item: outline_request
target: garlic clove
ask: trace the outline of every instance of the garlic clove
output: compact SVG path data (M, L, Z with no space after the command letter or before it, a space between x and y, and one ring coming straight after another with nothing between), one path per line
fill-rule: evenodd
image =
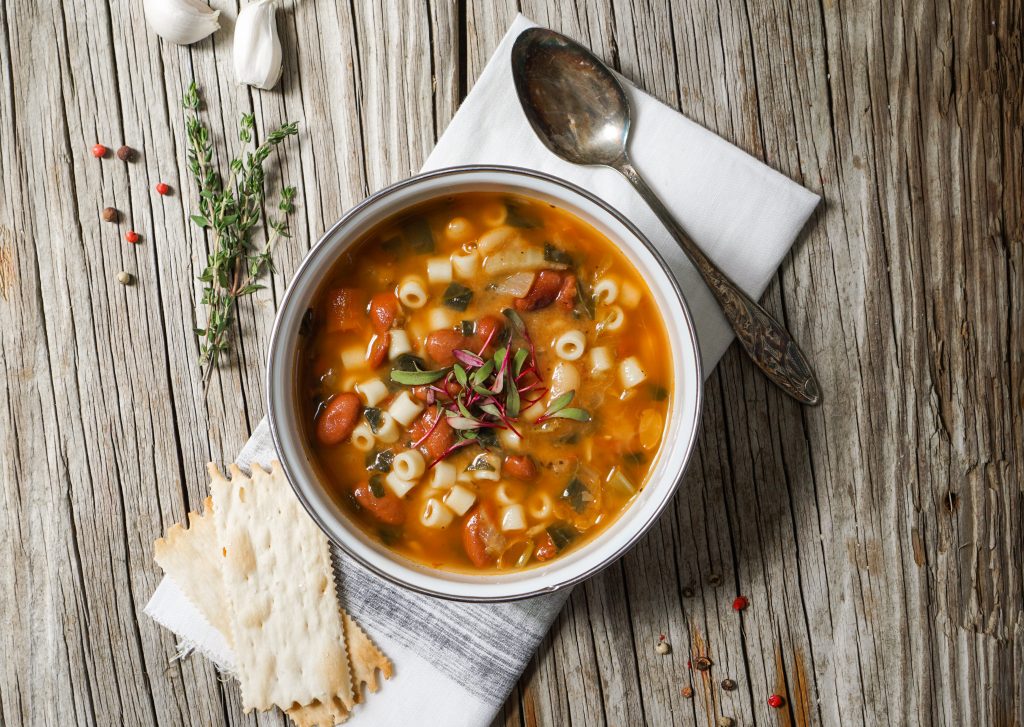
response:
M219 29L219 10L214 10L199 0L144 0L144 11L147 22L152 30L163 39L180 45L188 45L204 38Z
M258 0L244 7L239 13L235 24L233 54L236 79L241 83L267 90L273 88L280 79L282 71L282 51L277 29L275 13L275 0Z

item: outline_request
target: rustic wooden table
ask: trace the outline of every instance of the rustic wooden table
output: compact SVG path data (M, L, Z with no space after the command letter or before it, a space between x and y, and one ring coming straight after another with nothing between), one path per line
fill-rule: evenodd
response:
M580 39L648 91L825 197L764 299L815 361L826 396L823 407L804 410L774 391L734 347L709 379L699 452L678 498L654 531L619 564L577 589L498 719L506 725L712 725L723 715L739 724L1004 725L1024 723L1024 539L1024 252L1022 248L1022 16L1020 2L848 4L792 1L665 4L603 0L579 8L575 2L523 2L526 15ZM242 716L237 690L198 656L170 665L175 639L141 613L161 574L152 561L151 540L202 500L207 460L229 462L264 413L264 357L276 302L303 255L324 229L364 195L416 172L515 15L513 3L288 1L278 11L287 61L279 91L257 92L234 84L227 31L187 49L164 44L145 28L140 2L0 2L0 425L4 500L0 520L0 724L281 724L281 715ZM228 135L241 112L254 112L259 130L289 119L301 121L301 137L281 155L284 180L300 188L295 240L279 250L272 286L241 307L242 351L203 397L196 370L195 305L206 240L186 214L194 191L186 175L180 97L193 76L205 93L217 137ZM136 163L94 160L88 150L96 142L140 149ZM122 208L128 221L116 227L99 218L106 205ZM694 653L712 658L710 672L687 668ZM654 653L660 633L674 645L668 657ZM121 241L129 225L143 235L138 247ZM138 276L133 288L117 284L120 269ZM765 703L774 691L788 699L778 712ZM737 593L751 600L741 615L730 607ZM152 193L158 179L174 187L166 199Z

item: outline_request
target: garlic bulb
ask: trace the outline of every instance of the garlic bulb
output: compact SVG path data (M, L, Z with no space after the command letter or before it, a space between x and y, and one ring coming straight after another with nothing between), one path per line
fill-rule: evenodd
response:
M199 0L144 0L144 11L147 22L153 31L163 39L181 45L187 45L205 38L220 28L218 18L220 10L214 10Z
M235 25L233 55L236 78L240 82L262 89L270 89L279 81L282 70L282 50L277 30L274 5L277 0L257 0L240 11Z

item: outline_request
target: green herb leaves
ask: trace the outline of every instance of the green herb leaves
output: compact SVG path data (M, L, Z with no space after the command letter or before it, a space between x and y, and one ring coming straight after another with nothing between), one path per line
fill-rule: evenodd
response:
M410 386L423 385L430 384L444 377L448 373L446 369L427 371L418 370L414 371L403 371L395 369L390 372L390 379L397 383Z
M265 210L266 180L263 166L274 147L297 133L297 123L285 124L271 132L263 142L230 161L226 180L214 167L213 145L209 129L198 117L201 101L197 87L193 81L182 99L183 108L187 111L186 126L188 167L198 188L198 212L191 215L193 221L211 235L210 252L204 269L197 279L204 283L200 303L207 308L207 326L193 329L200 340L199 364L203 372L204 391L208 386L213 372L228 349L228 332L232 325L237 300L262 288L257 281L268 272L273 272L272 249L277 240L291 236L286 218L294 211L295 187L281 188L277 218L270 217ZM243 114L239 125L238 138L245 148L253 145L255 118L253 114ZM265 226L269 231L263 246L254 245L251 239L256 229Z
M579 408L567 408L574 397L576 391L572 390L561 395L551 402L545 412L538 420L538 422L554 418L562 418L582 422L589 422L591 419L590 415L586 410Z

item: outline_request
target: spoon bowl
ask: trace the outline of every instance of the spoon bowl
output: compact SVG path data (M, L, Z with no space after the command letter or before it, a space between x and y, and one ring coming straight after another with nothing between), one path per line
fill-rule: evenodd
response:
M557 155L575 164L612 166L623 159L630 123L629 104L622 87L597 58L577 44L558 34L544 28L532 28L519 35L512 52L513 77L518 94L529 122L543 143Z

